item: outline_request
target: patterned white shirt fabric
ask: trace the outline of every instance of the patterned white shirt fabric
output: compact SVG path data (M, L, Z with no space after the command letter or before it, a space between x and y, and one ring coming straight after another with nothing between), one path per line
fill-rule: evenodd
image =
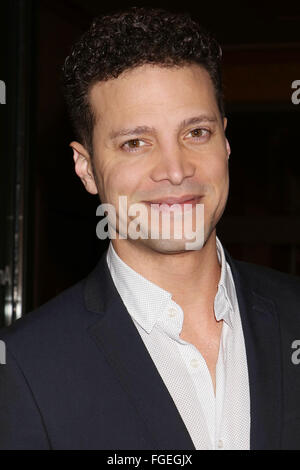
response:
M214 302L215 319L223 321L218 358L216 368L216 393L214 393L213 385L209 370L201 353L195 346L179 337L183 323L184 313L181 307L172 300L172 294L143 277L126 264L117 254L110 241L106 259L114 283L151 357L177 408L197 450L246 450L250 448L250 399L247 361L243 333L233 277L220 240L216 236L216 243L218 258L221 268L221 274Z

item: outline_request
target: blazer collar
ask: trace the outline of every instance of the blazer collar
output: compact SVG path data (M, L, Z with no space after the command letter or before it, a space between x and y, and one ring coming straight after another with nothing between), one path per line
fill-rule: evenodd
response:
M174 402L124 305L111 277L106 260L106 249L95 268L85 280L84 294L86 309L100 314L98 321L87 328L88 332L110 364L135 406L137 413L144 422L154 449L196 449ZM282 416L281 357L279 337L279 321L274 303L271 298L265 296L256 280L255 270L247 268L247 264L234 260L224 247L225 257L231 268L236 289L246 347L249 377L251 420L250 449L280 449L280 435Z

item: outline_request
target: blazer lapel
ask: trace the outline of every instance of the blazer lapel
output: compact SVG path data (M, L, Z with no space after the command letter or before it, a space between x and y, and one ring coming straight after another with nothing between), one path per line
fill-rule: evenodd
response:
M97 266L86 280L85 289L85 302L88 310L99 313L99 321L88 328L88 332L115 372L148 430L154 449L184 449L191 450L195 448L183 421L160 375L115 287L106 262L106 252L104 252Z
M282 426L282 376L279 319L273 300L264 296L264 287L257 282L255 276L255 269L250 270L247 265L232 259L228 252L224 249L226 258L231 268L236 289L244 336L247 357L250 393L251 423L250 449L280 449L280 434Z

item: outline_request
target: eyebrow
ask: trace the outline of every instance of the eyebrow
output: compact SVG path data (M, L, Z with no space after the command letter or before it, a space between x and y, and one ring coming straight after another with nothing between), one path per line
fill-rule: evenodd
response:
M134 128L124 128L110 132L109 137L110 140L114 140L120 136L124 136L141 135L147 133L157 134L157 130L153 127L145 126L138 126ZM217 118L214 116L205 115L203 114L186 119L181 122L177 127L177 131L188 126L192 124L197 124L205 122L217 122Z

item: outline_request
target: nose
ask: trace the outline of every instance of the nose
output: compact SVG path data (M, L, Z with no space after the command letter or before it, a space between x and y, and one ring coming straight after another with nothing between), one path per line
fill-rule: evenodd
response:
M151 177L153 181L158 182L165 180L170 180L168 181L175 185L180 185L185 178L190 177L194 175L196 169L195 165L188 156L188 155L179 148L174 148L168 150L160 151L156 158L151 171Z

